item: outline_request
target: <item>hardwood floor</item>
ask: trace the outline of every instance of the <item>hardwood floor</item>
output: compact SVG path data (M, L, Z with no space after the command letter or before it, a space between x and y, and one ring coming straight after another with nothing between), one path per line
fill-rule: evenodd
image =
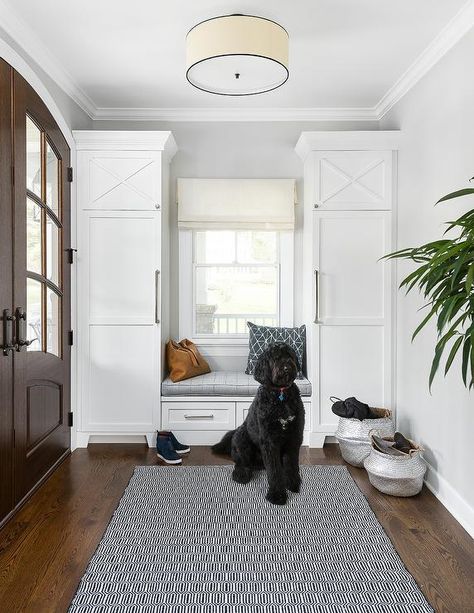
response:
M62 612L66 611L80 579L112 515L136 465L156 465L156 455L143 444L95 444L86 449L76 450L34 495L15 517L0 531L0 612L5 613L31 612L37 613ZM348 467L403 560L437 613L474 613L474 541L427 489L418 496L406 499L384 496L372 488L363 469ZM308 464L343 464L337 445L326 445L324 449L302 449L301 462ZM188 465L217 464L230 463L211 455L208 447L194 447L184 463Z

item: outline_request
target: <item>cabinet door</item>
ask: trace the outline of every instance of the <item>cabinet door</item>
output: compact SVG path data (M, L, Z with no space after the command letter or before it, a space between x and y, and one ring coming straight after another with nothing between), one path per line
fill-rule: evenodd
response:
M314 208L320 208L328 210L389 210L392 206L392 151L331 151L316 153L314 159Z
M149 151L80 151L78 155L78 173L82 179L78 183L78 201L83 210L156 210L161 208L161 152Z
M109 212L86 212L82 214L80 243L81 247L78 252L79 282L79 294L84 299L78 306L82 323L81 365L83 421L81 430L93 432L151 432L159 425L160 341L160 212Z
M391 408L391 264L379 259L391 250L391 213L387 212L323 212L314 214L315 261L314 294L315 331L314 380L319 380L319 414L316 419L319 431L334 432L337 418L331 411L330 396L346 397L355 396L370 405Z

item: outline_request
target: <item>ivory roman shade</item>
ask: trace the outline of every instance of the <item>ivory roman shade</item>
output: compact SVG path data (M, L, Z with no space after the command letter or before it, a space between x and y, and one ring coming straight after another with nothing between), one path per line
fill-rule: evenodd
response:
M177 191L178 213L178 224L179 228L196 229L247 229L290 230L294 229L294 207L296 202L295 179L194 179L180 178L178 182Z

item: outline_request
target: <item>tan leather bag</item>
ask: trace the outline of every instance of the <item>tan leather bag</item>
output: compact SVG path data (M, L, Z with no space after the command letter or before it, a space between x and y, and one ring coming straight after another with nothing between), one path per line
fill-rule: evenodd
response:
M194 343L187 339L184 339L178 343L172 340L167 342L166 349L167 362L171 380L176 382L191 378L200 375L211 372L210 368L207 362L201 354Z

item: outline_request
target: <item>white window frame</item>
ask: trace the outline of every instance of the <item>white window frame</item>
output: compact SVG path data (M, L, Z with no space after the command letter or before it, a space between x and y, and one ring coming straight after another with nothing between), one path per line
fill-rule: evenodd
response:
M194 269L193 236L193 230L180 229L179 234L179 338L189 338L200 345L243 345L248 346L248 334L194 335L193 328L195 305ZM278 231L279 237L279 244L277 252L279 256L278 273L277 283L278 287L277 313L279 317L279 326L292 327L294 323L294 231Z

